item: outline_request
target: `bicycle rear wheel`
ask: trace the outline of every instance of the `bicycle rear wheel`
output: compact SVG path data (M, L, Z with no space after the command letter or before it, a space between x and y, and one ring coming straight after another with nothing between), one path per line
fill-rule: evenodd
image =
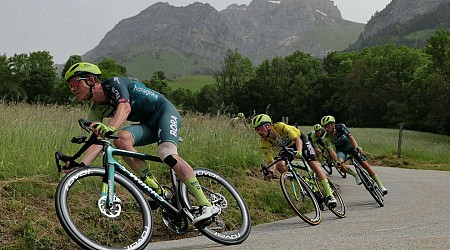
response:
M105 174L105 169L97 167L80 168L65 176L58 185L55 195L55 205L57 216L62 226L69 236L80 246L85 249L144 249L151 239L153 227L153 221L151 211L147 202L139 190L134 184L119 173L115 173L115 181L114 185L116 198L114 204L115 210L105 210L109 216L102 214L98 204L102 187L102 179Z
M205 195L212 204L218 206L221 210L218 216L212 217L212 223L205 227L198 228L205 236L214 241L226 245L233 245L243 243L248 237L251 230L251 221L249 209L243 198L236 188L222 176L211 170L197 167L194 171ZM186 186L182 183L180 186L180 191L182 202L190 211L196 210L196 200L192 194L188 190Z
M306 222L311 225L318 225L321 221L321 210L312 190L310 188L308 184L300 177L297 179L294 177L292 172L284 172L280 178L280 182L283 193L289 204L294 211L300 218Z
M367 171L354 159L352 159L352 161L355 167L356 171L365 187L378 204L382 207L384 206L384 202L382 193L380 189L374 180L369 175Z

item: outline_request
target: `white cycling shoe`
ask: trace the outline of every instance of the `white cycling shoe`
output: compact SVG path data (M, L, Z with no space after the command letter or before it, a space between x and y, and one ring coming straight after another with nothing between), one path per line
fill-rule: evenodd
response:
M202 214L194 219L192 222L193 226L196 227L200 226L206 221L213 216L218 214L220 212L220 208L214 205L213 205L209 207L207 206L203 206L202 209Z

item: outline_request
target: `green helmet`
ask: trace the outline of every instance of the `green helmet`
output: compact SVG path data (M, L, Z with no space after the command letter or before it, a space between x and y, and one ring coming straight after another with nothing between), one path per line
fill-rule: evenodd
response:
M331 123L335 123L335 118L333 116L327 115L328 116L324 116L321 120L321 125L324 126Z
M252 119L252 126L255 128L261 125L268 123L272 123L271 117L265 114L260 114L256 116Z
M99 68L99 67L94 64L89 63L85 62L78 62L80 63L76 63L69 68L65 74L65 80L68 82L72 77L82 75L87 73L89 74L96 75L100 75L102 74Z
M242 118L243 116L244 118L244 115L241 111L239 114L238 112L238 117Z
M313 127L314 130L316 131L322 129L322 126L319 124L315 124Z

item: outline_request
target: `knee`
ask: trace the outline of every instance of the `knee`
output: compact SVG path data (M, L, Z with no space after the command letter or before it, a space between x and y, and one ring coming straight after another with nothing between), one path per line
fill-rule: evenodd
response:
M130 146L133 146L134 144L134 140L132 135L127 131L126 131L123 130L118 133L119 138L113 141L114 145L118 148L120 149L124 149Z

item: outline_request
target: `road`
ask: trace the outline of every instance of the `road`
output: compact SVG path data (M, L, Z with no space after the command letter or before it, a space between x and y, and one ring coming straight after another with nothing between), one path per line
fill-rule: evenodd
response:
M344 180L335 172L329 177L334 183L339 185L342 195L347 207L347 218L339 219L329 211L324 211L321 224L314 226L310 226L297 217L276 222L254 226L249 237L244 243L234 246L224 246L214 242L202 236L193 238L173 241L151 243L146 249L217 249L343 249L347 250L362 249L450 249L450 172L421 170L415 170L381 167L373 167L390 192L385 198L385 207L379 207L363 186L357 186L351 175Z

